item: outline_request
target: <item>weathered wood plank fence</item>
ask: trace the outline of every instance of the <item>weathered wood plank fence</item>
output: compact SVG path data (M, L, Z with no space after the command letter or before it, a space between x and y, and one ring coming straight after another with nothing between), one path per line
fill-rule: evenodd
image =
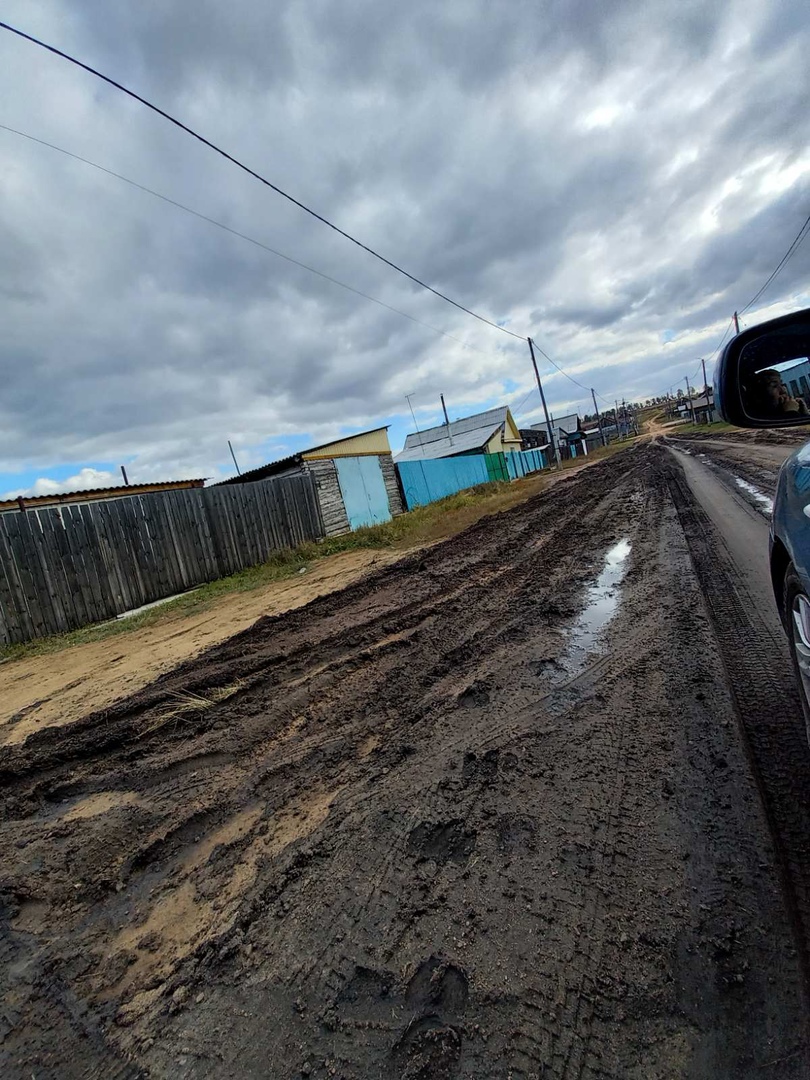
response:
M265 561L273 552L324 536L313 477L305 474L242 485L200 488L127 496L109 501L56 506L0 514L0 643L18 643L98 622Z

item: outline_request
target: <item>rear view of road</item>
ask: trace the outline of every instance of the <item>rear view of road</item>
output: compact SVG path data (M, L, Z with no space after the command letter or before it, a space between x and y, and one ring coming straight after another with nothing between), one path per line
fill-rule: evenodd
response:
M7 746L0 767L4 796L0 840L0 1071L12 1077L324 1077L797 1078L807 1076L806 973L808 914L808 755L802 750L798 707L778 627L747 615L761 568L742 561L703 504L718 503L702 463L649 443L593 466L511 511L485 519L462 535L285 616L266 619L106 711ZM762 515L745 546L761 543Z

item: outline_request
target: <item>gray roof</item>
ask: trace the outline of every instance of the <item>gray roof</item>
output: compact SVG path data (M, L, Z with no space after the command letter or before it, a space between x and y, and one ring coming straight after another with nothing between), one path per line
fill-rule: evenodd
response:
M449 426L443 424L418 433L408 434L403 450L394 458L398 462L440 458L481 449L506 421L509 406L503 406L452 422Z
M714 407L713 393L710 391L708 396L702 395L691 398L691 406L696 409L710 407ZM686 412L690 412L690 399L684 398L677 404L680 410Z
M570 414L557 418L551 417L551 424L554 431L562 431L568 434L578 431L579 419L578 414ZM547 425L544 422L531 425L532 429L546 429Z

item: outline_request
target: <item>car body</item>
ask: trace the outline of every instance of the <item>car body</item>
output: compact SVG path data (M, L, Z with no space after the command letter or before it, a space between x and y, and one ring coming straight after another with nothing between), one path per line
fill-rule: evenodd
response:
M774 501L770 531L770 566L775 599L784 627L789 630L784 605L784 583L788 565L792 563L801 579L810 585L810 440L787 458L780 471Z
M726 345L715 370L715 399L723 419L738 426L756 428L775 428L810 423L810 383L810 308L747 329ZM770 526L770 571L775 600L788 641L800 691L808 735L810 743L810 440L788 457L779 473Z

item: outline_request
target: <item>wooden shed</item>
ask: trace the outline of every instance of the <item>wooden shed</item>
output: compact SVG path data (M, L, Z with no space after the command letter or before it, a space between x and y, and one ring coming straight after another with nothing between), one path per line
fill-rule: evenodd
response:
M309 473L315 478L325 536L339 535L360 527L380 524L403 512L404 506L394 465L386 426L345 437L298 453L231 478L224 484L244 484L275 477Z

